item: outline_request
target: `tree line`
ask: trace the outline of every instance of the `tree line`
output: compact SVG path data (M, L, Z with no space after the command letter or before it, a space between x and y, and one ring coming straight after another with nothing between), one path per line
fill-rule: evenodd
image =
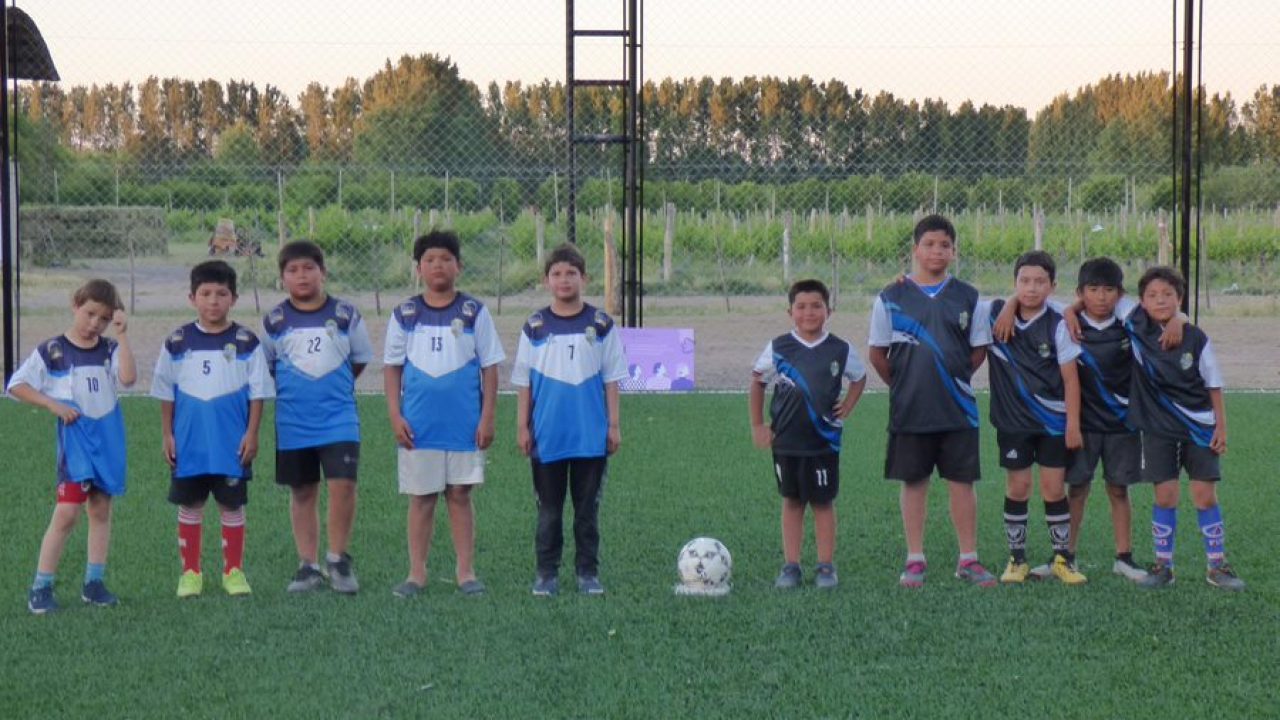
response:
M566 87L558 81L490 83L485 89L464 78L451 59L426 53L390 61L363 82L352 77L335 88L313 82L295 99L269 83L261 88L254 82L149 77L143 82L64 87L52 82L20 87L20 158L29 163L70 163L85 157L106 158L135 172L168 176L176 168L218 164L228 167L295 167L303 165L370 165L479 176L524 175L541 178L563 164L566 123ZM955 178L1082 175L1118 172L1151 180L1170 167L1172 87L1167 71L1109 76L1059 96L1032 115L1024 108L901 98L884 91L873 95L835 79L761 77L661 79L643 86L648 159L651 171L668 178L694 181L716 177L786 179L857 174L933 173ZM1202 118L1203 160L1212 167L1280 163L1280 84L1263 86L1242 101L1225 92L1206 96ZM617 91L592 87L576 91L577 121L582 132L617 132L624 106Z

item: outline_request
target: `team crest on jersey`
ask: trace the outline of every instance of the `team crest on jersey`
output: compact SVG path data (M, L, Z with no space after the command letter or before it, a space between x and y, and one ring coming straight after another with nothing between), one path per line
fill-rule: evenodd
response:
M461 311L462 315L467 318L474 318L478 311L478 307L475 301L471 300L467 300L462 304Z
M229 362L235 358L236 354L236 345L233 343L227 343L223 349L223 357Z
M970 316L968 311L961 311L958 317L959 325L961 330L967 330L969 324Z
M588 343L594 344L597 339L597 331L595 326L588 326L584 332L585 338Z
M336 320L332 318L325 321L325 329L330 338L336 337L338 330L338 324Z
M835 377L839 375L839 365L837 361L832 361L830 365L830 372L832 377Z
M1043 358L1049 358L1051 355L1051 350L1047 342L1041 342L1038 348L1038 354Z
M450 324L451 333L456 337L460 337L463 333L464 329L464 321L460 318L454 318Z
M1180 359L1180 366L1182 370L1189 370L1193 364L1193 355L1189 352L1185 352Z
M538 329L545 323L540 312L535 312L529 317L528 322L531 329Z

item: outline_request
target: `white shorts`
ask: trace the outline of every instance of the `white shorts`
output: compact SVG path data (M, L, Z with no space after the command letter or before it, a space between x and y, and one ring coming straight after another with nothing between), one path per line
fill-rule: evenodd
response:
M399 493L409 495L429 495L443 492L447 485L478 485L484 482L485 451L457 452L428 449L412 449L398 448L398 471Z

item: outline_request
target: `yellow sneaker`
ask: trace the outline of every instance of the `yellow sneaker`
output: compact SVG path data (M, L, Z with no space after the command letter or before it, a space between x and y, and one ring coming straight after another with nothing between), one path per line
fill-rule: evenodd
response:
M240 568L233 568L228 572L223 574L222 579L222 586L226 593L231 596L245 596L251 594L251 589L243 570Z
M196 571L190 570L183 572L180 578L177 590L177 597L181 599L196 597L202 593L203 581L202 574Z
M1068 562L1066 558L1060 554L1055 554L1051 567L1052 575L1064 583L1070 585L1079 585L1087 582L1087 577L1078 571L1072 563Z
M1024 561L1018 563L1012 556L1008 562L1004 571L1001 576L1000 581L1007 584L1024 583L1027 579L1030 572L1030 565Z

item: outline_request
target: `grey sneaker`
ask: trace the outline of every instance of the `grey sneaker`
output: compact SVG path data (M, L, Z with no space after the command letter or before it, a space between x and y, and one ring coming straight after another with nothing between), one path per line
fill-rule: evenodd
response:
M1237 592L1245 590L1246 584L1236 576L1230 565L1225 562L1209 565L1206 574L1206 579L1209 584L1224 590Z
M404 599L413 598L423 591L423 586L411 581L407 580L392 588L392 593L397 597Z
M1161 562L1157 562L1148 573L1146 577L1138 583L1143 588L1153 589L1166 587L1174 584L1175 580L1172 566L1166 563Z
M605 589L596 575L579 575L577 578L578 591L582 594L592 596L605 595Z
M1029 572L1028 578L1035 580L1048 580L1053 579L1052 562L1048 562L1031 568Z
M356 594L360 588L352 566L353 560L350 554L343 552L337 561L326 561L329 577L330 587L336 592L343 594Z
M987 588L996 586L998 582L996 577L990 572L977 560L969 560L958 565L955 573L955 577L972 585Z
M97 579L84 584L82 591L82 599L85 603L100 607L115 607L118 603L118 598L106 588L105 584L101 579Z
M838 577L835 569L833 563L818 563L815 570L815 586L820 589L834 589L838 584Z
M532 595L536 597L551 597L558 595L558 578L554 576L545 577L538 574L532 586Z
M305 564L298 568L293 579L288 585L286 589L288 593L305 593L317 590L324 584L325 578L319 569L311 565Z
M486 591L486 587L479 579L472 579L461 583L458 587L460 592L466 596L476 596L483 595Z
M774 585L775 589L795 589L800 587L803 581L801 567L796 563L787 563L782 566L779 574L776 579Z
M1126 559L1116 558L1113 563L1113 573L1136 583L1144 580L1148 575L1147 571Z

